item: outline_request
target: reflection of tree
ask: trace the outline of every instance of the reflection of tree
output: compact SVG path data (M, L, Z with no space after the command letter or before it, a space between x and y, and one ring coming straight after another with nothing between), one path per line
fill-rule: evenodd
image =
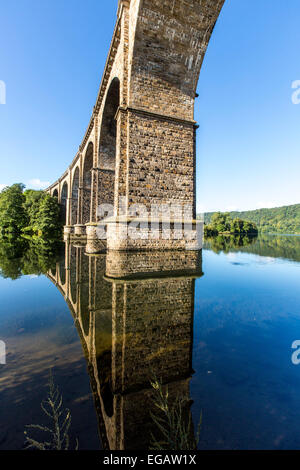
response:
M0 243L0 275L5 278L10 278L14 280L22 276L22 258L26 249L27 244L26 240L18 239L8 239Z
M61 255L62 245L58 243L47 242L39 240L34 242L21 238L8 238L0 242L0 276L6 278L17 279L23 275L35 274L39 275L46 272L51 269L55 270L56 264Z
M257 237L252 238L246 237L219 236L217 237L205 239L204 248L210 249L218 253L222 251L226 253L229 251L239 251L256 254L262 256L287 259L294 261L300 262L300 236L271 235L265 234L261 234Z
M258 254L262 256L287 259L294 261L300 262L300 237L296 236L272 235L267 235L261 234L254 245L244 250L250 253Z
M208 248L217 253L223 252L226 253L235 249L240 249L241 247L245 247L250 245L256 242L258 236L244 235L230 235L226 236L222 235L218 235L218 236L205 239L204 248Z

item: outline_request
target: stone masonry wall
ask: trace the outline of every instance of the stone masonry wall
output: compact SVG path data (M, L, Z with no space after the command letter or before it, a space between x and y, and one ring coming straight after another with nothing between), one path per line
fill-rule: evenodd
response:
M195 192L194 181L194 129L193 125L163 119L149 115L130 112L129 117L129 168L128 197L129 203L141 203L149 207L151 203L166 203L179 202L193 204Z
M198 78L205 52L216 20L225 0L141 0L134 40L134 47L130 80L130 106L165 114L189 120L193 119L193 106Z
M157 415L157 408L154 403L155 393L150 389L143 389L143 390L123 396L121 402L121 406L122 416L124 416L122 432L122 439L120 443L120 450L149 450L151 447L151 434L155 435L159 441L162 437L153 421L150 413ZM187 406L184 411L184 415L185 419L189 420L190 410L188 405L190 398L189 379L186 379L178 381L172 382L167 385L168 389L169 399L171 405L179 397L187 402ZM166 388L164 387L164 393L166 393Z
M106 256L106 276L114 278L131 278L135 276L148 275L156 276L165 274L173 276L181 272L182 274L194 271L198 276L202 276L202 253L197 251L181 251L177 250L161 251L144 251L132 252L124 251L120 252L114 251L109 251Z
M98 190L98 205L103 204L114 204L114 191L115 175L115 171L109 170L99 170L98 173L99 177Z
M166 382L179 377L187 377L191 372L191 354L194 296L194 281L190 279L163 279L113 285L116 293L114 298L116 310L113 314L115 328L113 329L114 351L114 365L113 376L115 377L114 392L126 392L138 389L143 386L147 387L151 378L151 371L161 378Z

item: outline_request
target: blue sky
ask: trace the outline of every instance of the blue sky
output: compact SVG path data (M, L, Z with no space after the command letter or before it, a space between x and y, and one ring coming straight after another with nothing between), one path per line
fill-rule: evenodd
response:
M204 62L198 86L199 97L196 102L195 117L200 126L197 139L197 202L199 210L222 210L270 207L300 202L299 186L300 164L300 106L292 103L292 82L300 79L299 45L300 41L300 0L227 0L212 37ZM0 52L0 79L6 83L6 105L0 105L0 158L1 164L0 185L24 182L28 187L39 188L57 179L71 162L85 132L97 94L116 18L117 0L104 1L92 0L12 0L1 5Z

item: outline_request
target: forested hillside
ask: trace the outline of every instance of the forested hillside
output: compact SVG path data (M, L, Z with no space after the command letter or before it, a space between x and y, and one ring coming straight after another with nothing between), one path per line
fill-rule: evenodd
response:
M229 212L230 218L238 218L252 222L256 224L260 232L287 233L295 233L300 234L300 203L295 205L292 205L269 209L261 209L249 211L235 212ZM210 224L213 213L206 213L204 219L206 224Z

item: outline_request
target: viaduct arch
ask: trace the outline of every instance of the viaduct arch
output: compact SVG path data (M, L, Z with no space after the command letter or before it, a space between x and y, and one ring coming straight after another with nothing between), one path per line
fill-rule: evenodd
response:
M170 204L189 205L191 227L196 227L195 148L197 124L194 120L194 106L197 84L204 56L213 30L225 0L170 0L166 3L159 0L119 0L116 25L97 98L87 130L72 163L63 175L46 190L53 195L58 194L59 203L66 203L65 226L64 231L66 236L85 237L87 241L87 252L97 252L103 246L97 242L98 204L113 203L113 217L107 227L107 248L111 250L122 250L163 248L180 249L186 247L186 240L172 235L171 240L144 240L124 241L117 230L118 224L128 225L132 220L129 209L131 204L143 204L148 210L152 204ZM63 189L67 183L68 193L64 198Z

